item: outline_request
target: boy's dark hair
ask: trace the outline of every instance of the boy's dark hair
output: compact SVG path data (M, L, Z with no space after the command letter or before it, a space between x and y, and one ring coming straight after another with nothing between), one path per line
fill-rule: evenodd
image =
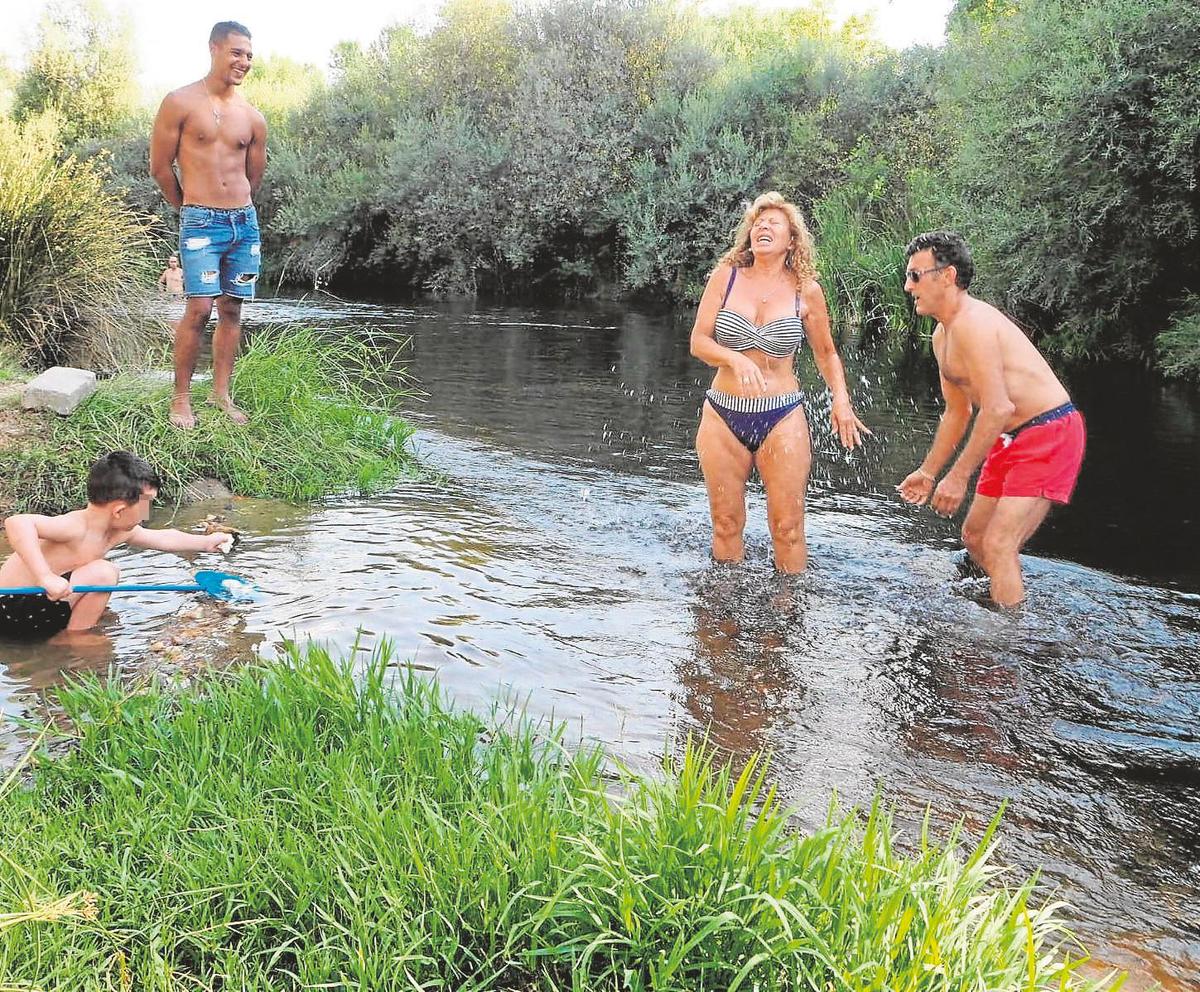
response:
M239 22L231 21L216 22L211 31L209 40L210 44L218 44L224 41L229 35L234 34L242 35L248 38L252 37L249 29Z
M145 459L126 451L115 451L98 459L90 468L87 485L87 495L89 503L101 505L116 501L135 502L141 499L144 490L148 488L160 489L160 481L155 471Z
M916 253L927 249L931 250L937 265L954 265L956 269L956 285L964 290L968 288L974 276L975 269L970 250L964 238L955 232L947 231L934 231L919 234L908 243L906 250L906 257L910 257Z

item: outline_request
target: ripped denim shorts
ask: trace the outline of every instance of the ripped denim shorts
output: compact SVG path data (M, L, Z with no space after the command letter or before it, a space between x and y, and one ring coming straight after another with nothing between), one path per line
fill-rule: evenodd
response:
M260 268L260 236L256 211L253 205L230 209L215 208L185 204L180 211L179 255L183 272L185 296L210 297L225 295L242 299L253 299Z

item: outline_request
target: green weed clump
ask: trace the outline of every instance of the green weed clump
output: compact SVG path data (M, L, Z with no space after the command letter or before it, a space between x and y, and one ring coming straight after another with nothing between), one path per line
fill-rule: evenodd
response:
M910 343L921 326L930 323L917 316L903 287L906 263L905 246L917 233L934 228L933 211L922 206L927 200L928 173L914 169L902 177L891 175L886 161L861 152L852 157L849 177L814 205L814 221L817 231L818 262L833 324L839 329L876 327L893 335L892 344Z
M150 460L162 477L162 498L177 499L191 481L216 477L238 495L301 501L347 492L367 494L392 485L411 465L411 425L393 413L405 389L405 377L395 353L357 336L324 336L311 329L282 331L269 328L256 331L235 366L231 394L252 420L239 427L206 401L210 385L199 382L192 390L199 426L186 432L168 423L170 382L164 372L160 382L135 373L103 380L94 394L70 417L55 421L44 447L0 452L0 469L10 502L20 509L54 510L83 505L87 468L96 457L114 450L131 450Z
M20 125L0 116L0 341L18 347L27 365L41 367L68 362L106 370L142 361L151 325L136 313L153 276L151 219L139 217L104 188L104 176L94 164L63 156L57 146L53 119L46 117Z
M865 816L831 810L827 825L807 837L792 832L757 760L737 773L694 744L655 781L607 774L601 750L565 748L562 727L536 725L498 707L487 720L451 707L433 683L398 673L385 644L356 668L311 645L289 648L278 662L214 677L186 691L154 686L136 693L92 678L60 693L79 740L65 758L37 760L27 786L10 779L0 793L0 973L11 986L82 992L112 988L456 990L967 990L1107 990L1114 980L1084 980L1063 952L1053 905L1033 905L1032 880L1005 889L993 864L995 823L973 851L921 836L913 854L898 854L891 819L877 803Z
M25 371L22 365L22 357L20 351L10 342L0 341L0 383L10 382L24 377Z

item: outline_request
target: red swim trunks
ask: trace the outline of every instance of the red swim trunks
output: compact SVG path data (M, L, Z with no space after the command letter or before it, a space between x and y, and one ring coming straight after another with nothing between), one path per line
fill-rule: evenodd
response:
M1068 412L1047 421L1016 429L1015 434L1001 434L985 460L976 487L977 495L991 498L1010 497L1042 497L1063 505L1069 502L1079 474L1085 449L1086 433L1083 418L1072 406Z

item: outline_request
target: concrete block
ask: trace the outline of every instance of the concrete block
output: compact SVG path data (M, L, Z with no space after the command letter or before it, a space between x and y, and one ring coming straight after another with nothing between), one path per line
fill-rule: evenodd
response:
M67 367L54 367L42 373L26 385L22 394L22 406L26 409L48 409L65 416L74 411L96 388L96 374L92 371Z

